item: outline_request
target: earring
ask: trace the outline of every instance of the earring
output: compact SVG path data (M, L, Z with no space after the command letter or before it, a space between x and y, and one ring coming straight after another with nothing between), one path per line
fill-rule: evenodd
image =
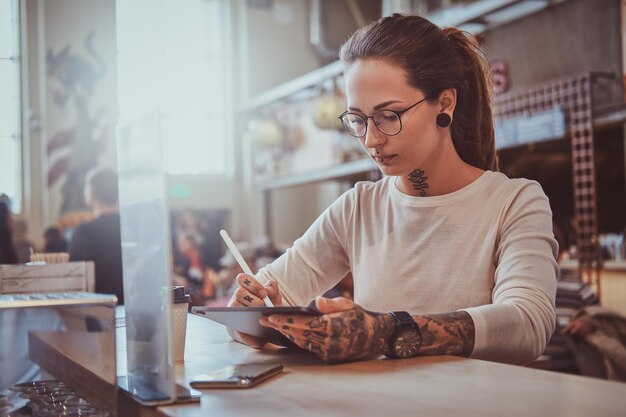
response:
M446 113L442 112L437 115L436 120L436 124L441 128L447 128L452 123L452 119L451 116Z

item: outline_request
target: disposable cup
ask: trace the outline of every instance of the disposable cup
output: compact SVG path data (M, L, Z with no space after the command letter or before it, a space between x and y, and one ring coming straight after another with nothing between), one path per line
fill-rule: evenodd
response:
M172 314L172 336L173 360L177 362L184 361L184 356L188 308L191 297L184 292L184 287L180 286L171 286L172 300L172 306L171 310Z

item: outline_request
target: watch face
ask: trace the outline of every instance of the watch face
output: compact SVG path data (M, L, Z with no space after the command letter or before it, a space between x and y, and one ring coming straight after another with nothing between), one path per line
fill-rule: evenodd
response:
M394 353L397 358L407 358L416 356L419 350L421 343L420 337L417 331L413 329L408 329L401 332L399 336L395 339L394 346Z

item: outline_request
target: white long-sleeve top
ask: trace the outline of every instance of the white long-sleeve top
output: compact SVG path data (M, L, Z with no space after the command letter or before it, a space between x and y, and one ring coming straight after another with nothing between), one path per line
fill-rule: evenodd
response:
M555 327L555 297L558 268L555 260L558 249L552 230L552 214L547 197L537 182L524 179L510 179L501 173L486 171L481 177L460 190L442 196L416 197L404 194L397 189L393 177L387 177L377 182L360 182L334 202L282 256L257 273L259 280L275 279L286 302L291 305L306 305L314 298L336 285L349 270L354 275L354 301L371 312L406 311L414 315L444 313L463 310L471 314L475 327L475 342L471 357L510 363L528 363L542 353Z

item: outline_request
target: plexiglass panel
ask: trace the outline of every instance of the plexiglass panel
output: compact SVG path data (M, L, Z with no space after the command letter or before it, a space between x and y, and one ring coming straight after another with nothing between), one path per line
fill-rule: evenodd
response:
M120 380L120 386L135 395L139 401L146 403L167 403L175 400L173 372L173 366L167 355L171 351L169 334L170 310L169 294L163 289L170 288L170 239L167 202L165 196L165 181L162 138L158 114L154 113L141 118L129 125L120 129L118 133L118 160L120 209L127 338L127 374L129 378ZM133 389L140 385L142 389Z

